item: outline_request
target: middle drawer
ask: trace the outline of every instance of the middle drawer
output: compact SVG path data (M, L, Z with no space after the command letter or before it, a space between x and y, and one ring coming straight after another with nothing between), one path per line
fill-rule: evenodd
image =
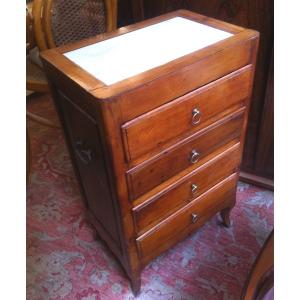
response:
M141 204L133 208L133 212L137 233L141 234L148 230L162 220L167 217L180 208L188 203L213 186L225 178L237 171L237 167L240 160L240 143L238 143L212 159L183 178L170 187L168 187Z
M175 175L187 169L195 169L201 165L201 159L217 149L227 145L228 143L233 142L237 143L240 138L241 130L243 126L244 114L245 109L243 108L232 114L226 117L198 132L194 135L182 141L155 157L127 171L128 186L129 186L131 200L133 200L149 191Z

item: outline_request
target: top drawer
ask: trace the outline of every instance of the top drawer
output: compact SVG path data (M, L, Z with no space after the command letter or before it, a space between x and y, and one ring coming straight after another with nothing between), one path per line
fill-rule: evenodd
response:
M123 125L122 130L126 156L128 161L134 160L149 152L153 154L163 149L179 137L183 138L210 124L219 118L229 113L238 106L243 106L243 102L249 95L251 88L251 84L252 64L245 67L226 76L177 99L145 114Z

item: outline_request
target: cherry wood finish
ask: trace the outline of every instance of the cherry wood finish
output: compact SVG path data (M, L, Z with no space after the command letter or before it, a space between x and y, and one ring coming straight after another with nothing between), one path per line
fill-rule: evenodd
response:
M237 174L235 173L210 189L180 210L138 238L137 240L139 252L143 263L146 264L152 259L168 248L173 245L189 233L203 225L215 212L234 204L235 200L237 178Z
M274 8L274 1L264 0L212 0L208 1L190 0L123 0L119 3L124 8L119 11L118 22L120 26L124 26L145 19L151 18L172 11L179 9L186 9L244 27L251 28L260 32L260 43L257 60L252 99L242 164L243 176L241 176L241 180L249 182L250 177L252 183L273 189L274 167L274 141L273 137L274 127L273 107L274 103L273 88L272 83L274 74L273 67L273 62Z
M175 100L149 112L127 123L122 126L123 132L124 143L127 147L126 155L129 162L152 150L160 151L165 148L164 145L176 142L177 137L187 136L203 128L212 123L226 113L230 113L236 109L235 105L242 107L250 94L251 88L251 71L252 66L247 66L222 78L183 96ZM144 135L140 135L139 132L148 132ZM179 118L181 126L177 126Z
M158 193L133 209L136 227L139 235L159 222L170 215L181 207L185 205L200 195L226 177L237 171L237 165L240 159L240 144L238 143L223 152L187 175L183 177L170 187L163 189Z
M229 214L235 203L235 193L249 110L258 41L257 32L181 10L108 33L43 52L42 59L51 87L57 110L59 114L74 167L90 219L105 242L123 266L130 279L134 293L138 292L141 284L140 275L142 270L150 260L179 241L198 228L213 215L220 211L225 226L230 224ZM180 16L233 33L231 37L155 68L108 86L66 58L63 53L175 17ZM194 108L199 108L202 116L197 124L199 113L194 116ZM197 187L192 197L190 193L193 182ZM137 135L141 135L140 143Z
M125 120L130 120L146 112L197 88L228 74L248 64L251 60L251 37L251 32L247 31L242 31L241 33L233 36L231 45L227 48L224 40L214 45L216 51L212 55L209 51L209 47L205 48L197 54L173 61L170 67L170 63L158 68L169 72L158 81L155 72L149 75L150 82L146 85L141 86L132 91L131 90L121 96L120 105L123 116ZM178 60L178 67L182 66L180 73L171 73Z
M130 193L133 199L145 193L154 187L178 173L191 166L194 168L198 166L200 158L208 154L217 148L224 145L232 140L239 141L243 119L243 115L244 109L242 108L238 113L225 118L218 121L186 139L180 142L159 155L154 157L132 169L127 172L128 176L129 187Z

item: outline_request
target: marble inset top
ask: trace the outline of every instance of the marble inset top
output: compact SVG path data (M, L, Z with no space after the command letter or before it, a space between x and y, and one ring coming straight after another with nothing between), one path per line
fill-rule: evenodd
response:
M94 76L105 84L110 85L164 64L205 47L232 36L231 33L214 28L182 17L175 17L168 20L109 39L93 44L69 52L63 53L66 57Z

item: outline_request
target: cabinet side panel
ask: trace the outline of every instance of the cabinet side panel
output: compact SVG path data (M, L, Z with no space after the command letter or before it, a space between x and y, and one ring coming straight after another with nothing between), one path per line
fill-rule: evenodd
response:
M118 232L118 228L116 223L117 217L114 208L112 196L109 187L108 176L106 171L104 157L100 137L98 130L97 123L93 118L73 102L59 90L56 92L56 104L60 112L60 116L65 126L65 133L70 143L69 147L71 152L75 166L78 171L78 178L83 189L89 211L107 234L103 238L109 243L113 242L117 248L120 248L120 240Z

